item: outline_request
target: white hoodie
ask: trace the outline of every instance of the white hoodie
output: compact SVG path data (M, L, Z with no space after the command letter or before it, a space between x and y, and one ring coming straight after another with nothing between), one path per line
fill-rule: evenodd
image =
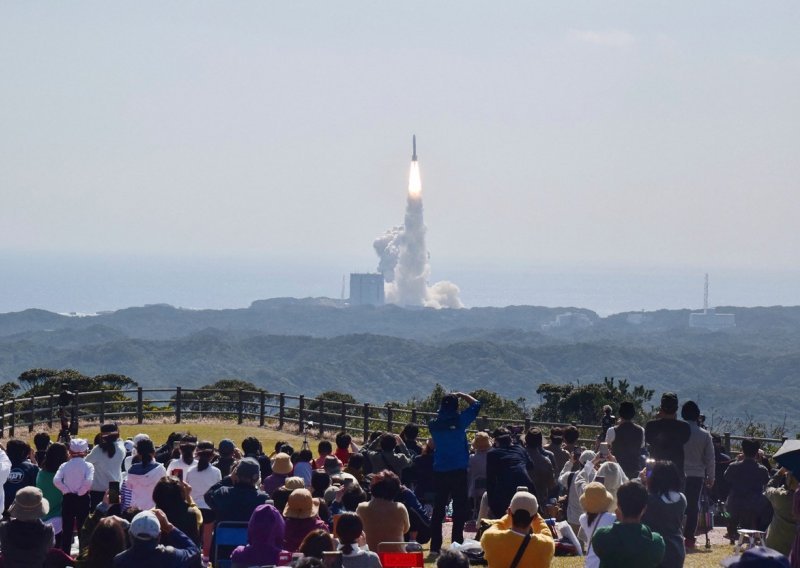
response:
M156 466L145 473L135 473L142 467L141 464L134 464L128 474L126 480L126 484L131 492L131 501L130 506L144 511L154 508L155 505L152 496L154 487L162 478L166 476L166 470L162 464L156 462Z

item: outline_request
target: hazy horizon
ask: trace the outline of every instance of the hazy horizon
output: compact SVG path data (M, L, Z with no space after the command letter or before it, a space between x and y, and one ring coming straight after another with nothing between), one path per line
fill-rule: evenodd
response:
M4 277L0 283L0 313L36 308L62 313L73 312L89 313L157 303L165 303L184 308L215 309L247 307L252 301L275 297L340 297L342 277L354 272L375 270L368 262L354 258L337 263L323 261L305 264L266 258L167 257L154 255L105 257L70 255L49 255L29 256L0 254L0 263L4 268ZM621 267L545 265L536 266L486 267L442 261L434 264L432 278L446 278L459 282L466 307L521 305L588 308L604 316L624 311L667 309L698 309L702 307L704 270L693 267ZM710 305L715 306L740 306L800 305L800 272L742 271L719 269L711 272ZM350 281L346 277L345 296Z
M800 304L800 201L796 185L800 175L800 4L788 1L760 4L720 1L561 5L543 2L371 3L356 0L343 5L288 3L4 3L0 15L0 203L0 312L37 305L63 311L91 311L159 301L194 307L236 307L267 296L339 295L341 274L376 269L372 240L403 221L412 133L417 136L432 280L455 281L467 306L523 303L587 307L601 312L702 305L702 276L712 274L712 305Z

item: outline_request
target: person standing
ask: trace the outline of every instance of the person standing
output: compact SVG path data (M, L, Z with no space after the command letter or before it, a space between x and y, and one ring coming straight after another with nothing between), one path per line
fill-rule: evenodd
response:
M563 429L555 425L550 431L549 439L551 443L544 447L544 449L550 451L554 457L554 470L556 474L559 474L562 470L565 464L570 461L572 457L570 452L562 447L563 443Z
M665 543L665 554L660 566L664 568L679 568L683 566L686 554L686 550L682 533L683 518L687 507L686 498L680 491L681 480L680 473L675 465L669 462L657 461L654 465L649 478L644 475L639 478L646 484L648 492L648 502L642 521L646 525L652 530L661 535Z
M431 524L431 553L439 554L443 540L442 527L448 502L453 499L453 515L452 542L463 542L463 530L468 514L468 498L467 475L469 456L469 445L465 431L476 418L481 407L481 402L468 394L457 392L443 396L436 417L429 422L429 430L434 441L435 448L433 464L434 476L434 505ZM460 413L458 407L459 400L463 400L470 406Z
M62 520L61 549L68 555L71 550L75 525L79 531L90 511L90 501L89 490L91 489L94 477L94 466L86 462L85 458L88 452L88 443L85 439L73 438L69 444L69 450L70 460L62 464L54 476L53 483L63 494L62 507Z
M35 486L36 480L40 468L29 460L32 450L29 444L22 440L12 439L7 442L5 452L10 462L10 469L3 487L4 489L4 504L6 508L10 507L13 502L17 491L24 487Z
M119 440L119 431L117 425L112 422L101 426L100 432L101 436L101 442L93 448L85 460L94 466L94 478L90 492L91 510L95 509L102 501L105 493L108 489L111 482L121 483L122 466L126 453L124 443Z
M495 447L488 452L486 458L486 494L487 502L492 518L500 518L507 509L511 500L517 491L517 487L525 486L531 494L536 494L536 488L529 474L534 466L529 455L524 447L515 443L508 429L502 427L494 430Z
M633 421L636 411L634 404L628 401L620 403L619 411L620 423L607 429L605 440L628 478L635 479L638 475L642 467L642 451L645 447L645 430Z
M691 436L691 430L688 424L677 419L678 399L674 393L664 393L662 397L658 418L647 422L645 429L645 440L649 447L651 457L657 460L670 461L676 465L682 477L684 469L684 446L689 440Z
M689 425L691 432L689 441L684 445L684 462L686 509L686 519L683 532L685 541L685 548L690 549L695 548L695 533L697 529L700 497L704 486L709 490L714 486L716 469L715 464L715 454L711 434L699 426L700 410L695 401L688 401L682 406L681 416Z

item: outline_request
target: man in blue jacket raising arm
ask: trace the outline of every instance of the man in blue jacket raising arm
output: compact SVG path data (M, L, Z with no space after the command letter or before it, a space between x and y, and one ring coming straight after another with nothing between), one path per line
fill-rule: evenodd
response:
M433 469L433 480L435 496L431 525L431 554L439 554L442 543L442 526L447 505L452 497L453 511L452 542L463 543L463 530L468 514L468 491L467 472L469 460L469 445L466 435L467 428L477 417L481 404L478 400L468 394L457 392L445 395L441 401L437 416L429 422L429 429L435 445ZM469 406L463 412L458 411L459 399L464 400Z

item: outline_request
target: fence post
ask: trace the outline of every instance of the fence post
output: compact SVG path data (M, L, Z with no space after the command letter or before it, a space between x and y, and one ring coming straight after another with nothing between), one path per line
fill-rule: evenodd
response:
M524 420L524 428L526 434L530 429L531 427L531 419L526 417Z
M11 407L10 423L9 428L9 437L15 437L16 413L16 400L12 399L10 403Z
M48 428L53 429L54 400L55 395L51 393L49 396L48 405Z
M143 415L143 391L142 387L137 387L137 420L138 424L142 424L144 416Z
M416 424L417 424L417 410L416 408L412 408L411 413L411 420L410 418L411 423Z
M243 421L243 389L238 389L237 413L237 423L242 425Z
M345 401L341 401L340 410L340 418L342 427L342 431L347 432L347 409Z
M279 395L279 413L278 430L282 430L284 428L285 414L285 393L281 392Z
M265 405L266 401L265 400L266 394L263 388L260 392L260 399L259 422L259 426L262 427L265 425Z
M304 417L305 405L305 399L304 395L300 395L298 399L298 431L301 433L305 431Z
M5 418L4 420L5 412L5 399L0 402L0 438L3 438L5 434Z
M729 432L725 432L724 435L724 446L727 454L730 455L731 447L731 435Z
M364 403L363 408L363 440L366 445L369 435L369 418L370 406L368 403Z
M182 391L182 387L177 385L176 389L175 402L175 423L180 425L181 421L181 413Z
M28 427L28 431L31 432L33 431L35 418L35 402L34 397L35 396L31 395L30 400L30 418Z
M393 409L391 405L387 404L386 407L386 420L387 426L386 431L391 432L393 428Z
M319 423L319 434L320 440L323 436L324 430L324 421L325 417L324 406L324 399L318 399L319 403L318 415Z
M484 431L488 429L487 425L488 421L488 417L486 415L482 415L479 420L479 430L480 430Z

